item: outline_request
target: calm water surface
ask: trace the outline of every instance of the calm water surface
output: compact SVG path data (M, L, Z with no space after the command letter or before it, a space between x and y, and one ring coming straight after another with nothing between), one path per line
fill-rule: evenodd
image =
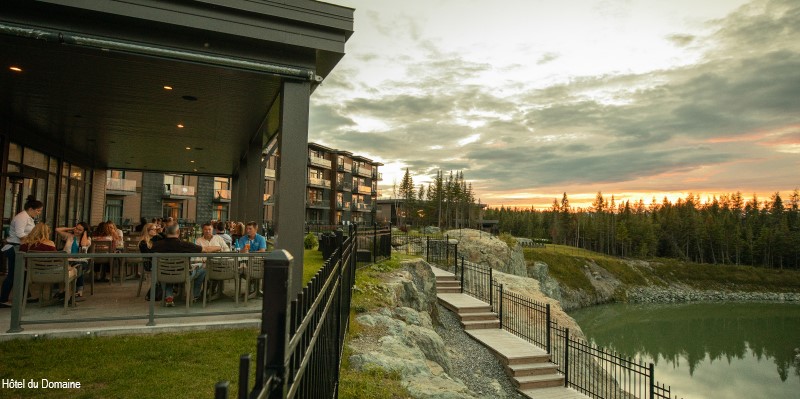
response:
M571 313L589 339L600 345L631 357L655 364L656 381L672 386L672 394L687 399L768 398L785 398L800 399L800 363L794 361L794 348L800 347L800 304L727 303L721 304L645 305L616 304L591 307Z

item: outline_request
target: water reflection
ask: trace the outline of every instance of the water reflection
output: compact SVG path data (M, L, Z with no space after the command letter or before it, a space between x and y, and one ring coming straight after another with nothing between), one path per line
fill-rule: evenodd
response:
M622 354L655 363L657 380L676 387L673 392L688 398L717 398L740 397L767 398L800 397L800 364L794 360L794 348L800 347L800 305L784 304L735 304L639 305L606 305L576 311L573 315L589 339L601 346L613 349Z

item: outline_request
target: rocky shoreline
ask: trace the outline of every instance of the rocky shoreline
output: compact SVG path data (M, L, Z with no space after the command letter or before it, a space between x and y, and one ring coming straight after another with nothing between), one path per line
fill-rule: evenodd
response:
M701 302L800 302L800 293L753 292L728 291L712 290L699 290L683 287L677 288L652 287L633 287L626 290L627 303L678 303Z

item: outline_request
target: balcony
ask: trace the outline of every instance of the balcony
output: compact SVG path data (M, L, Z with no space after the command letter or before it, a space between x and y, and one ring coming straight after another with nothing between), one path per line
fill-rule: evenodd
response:
M325 188L331 189L331 181L329 180L318 178L313 177L309 177L308 180L308 185L313 186Z
M352 191L352 187L353 187L351 182L338 182L336 187L337 191Z
M331 161L326 159L314 156L309 156L308 161L309 165L323 168L330 169L332 165Z
M307 199L306 204L307 208L312 208L329 209L330 207L329 201L316 199Z
M353 211L364 212L371 212L372 208L371 204L369 204L362 202L353 202L352 207Z
M351 203L349 202L337 202L337 206L336 208L337 210L346 211L350 211L351 209Z
M352 164L338 164L337 167L337 171L344 172L351 171L352 167Z
M369 186L358 185L356 186L355 187L355 191L353 192L360 194L370 194L372 190L373 189Z
M264 174L266 179L273 180L277 179L276 178L276 170L272 169L264 169L265 173Z
M231 201L231 190L227 190L220 189L216 190L215 190L213 202L223 203L227 203Z
M372 178L379 181L382 181L383 179L382 173L380 173L376 171L375 170L372 174Z
M111 178L106 178L106 193L114 195L131 195L136 194L136 189L137 187L136 180L123 179Z
M195 196L195 187L191 186L184 185L170 184L164 184L164 188L165 190L163 196L168 198L172 198L183 199Z
M366 167L356 167L354 164L352 172L360 176L367 177L371 177L372 175L372 168Z

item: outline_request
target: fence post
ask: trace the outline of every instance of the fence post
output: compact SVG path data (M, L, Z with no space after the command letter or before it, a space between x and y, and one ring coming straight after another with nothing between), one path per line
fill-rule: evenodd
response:
M461 273L460 280L461 292L463 295L464 291L464 279L465 281L464 274L465 276L464 260L462 256Z
M388 225L389 233L389 238L388 253L385 255L389 258L391 258L392 248L393 248L392 245L393 241L392 240L392 225L390 221Z
M458 249L458 244L456 243L454 247L454 263L456 263L457 265L458 259L458 252L457 247Z
M14 267L13 294L13 299L11 313L10 327L7 333L13 333L22 332L23 328L21 327L22 309L22 304L28 299L23 297L23 293L26 273L24 268L25 260L25 256L24 252L17 252L15 258L15 264L7 266L10 268ZM12 251L15 251L19 248L11 248ZM40 302L45 299L40 298Z
M569 328L565 328L564 343L564 361L563 361L565 373L565 387L569 387Z
M498 307L499 311L500 328L502 331L503 325L503 295L504 289L503 284L500 284L499 289ZM490 288L490 292L492 291Z
M550 330L551 322L551 308L549 303L547 304L546 305L546 345L547 353L551 355L551 328Z
M264 263L264 284L271 283L269 287L265 287L263 296L262 309L261 334L265 334L270 338L267 342L265 358L263 364L269 370L274 372L282 389L273 389L270 393L269 398L282 398L286 396L288 387L288 372L286 350L289 338L290 310L289 289L292 285L290 270L293 262L293 257L287 250L278 249L268 255ZM256 386L255 389L261 389L261 386Z
M650 362L649 367L650 372L649 375L649 380L650 378L649 385L650 389L649 396L650 399L654 399L654 387L655 383L654 376L654 364Z
M230 397L228 396L229 390L229 385L228 381L219 381L215 386L215 393L214 398L217 399L227 399Z
M240 358L238 395L237 398L246 398L248 394L249 374L251 357L250 354L243 354Z
M445 238L444 246L445 250L445 260L444 264L446 268L449 267L449 235L446 235Z
M430 263L430 236L426 236L426 262Z
M373 263L377 262L378 249L377 232L378 226L377 222L374 222L373 227L373 242L372 261Z

